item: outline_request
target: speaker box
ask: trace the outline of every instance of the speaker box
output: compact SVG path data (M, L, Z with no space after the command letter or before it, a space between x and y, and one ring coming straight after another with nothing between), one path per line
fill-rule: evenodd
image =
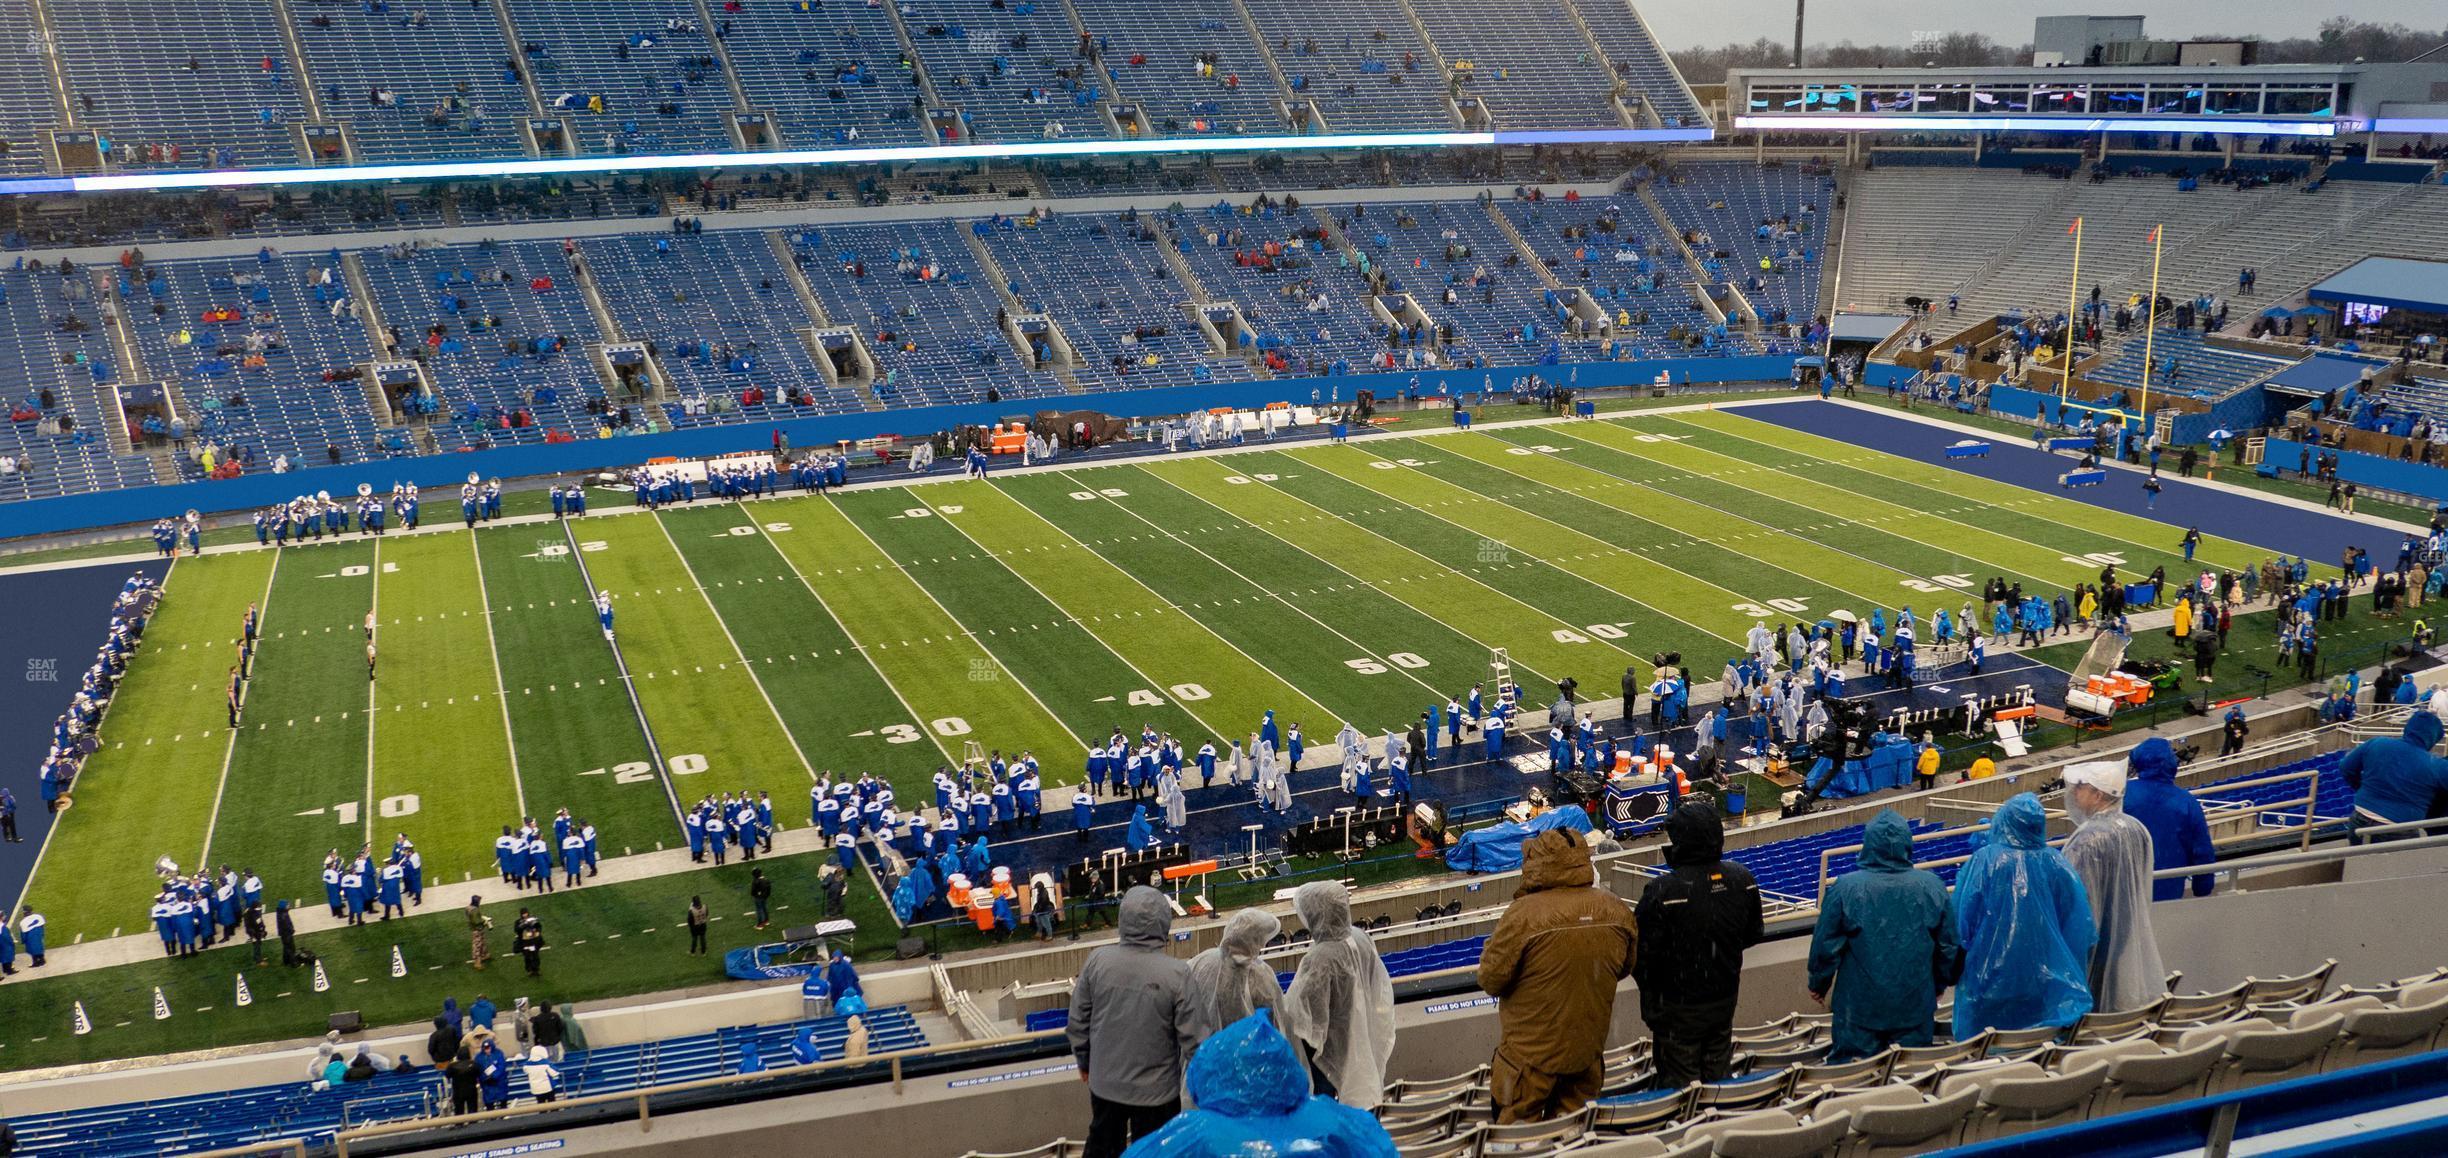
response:
M907 936L898 940L895 949L895 957L899 960L910 960L925 956L927 952L925 939L914 936Z
M360 1011L338 1011L330 1015L328 1022L329 1030L343 1034L354 1034L364 1030L364 1022Z

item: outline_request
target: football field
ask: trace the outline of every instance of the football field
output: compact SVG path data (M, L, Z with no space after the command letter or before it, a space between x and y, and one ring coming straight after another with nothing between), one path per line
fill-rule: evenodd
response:
M877 772L913 801L931 801L928 778L972 743L1042 759L1049 791L1077 779L1084 742L1148 724L1197 745L1247 736L1269 709L1323 746L1348 722L1372 738L1481 681L1501 647L1533 704L1569 675L1599 699L1657 652L1678 652L1707 680L1754 623L1815 619L1836 610L1960 608L1991 575L2051 593L2115 567L2129 578L2184 570L2181 528L1712 410L1162 458L801 497L363 539L178 560L166 578L167 597L29 888L57 943L146 931L156 858L255 870L274 896L319 900L322 856L414 839L435 886L488 879L500 827L562 808L597 825L609 855L678 846L680 811L709 793L769 791L785 826L800 827L815 775ZM227 727L221 692L247 605L262 608L262 639L242 726ZM2242 569L2269 552L2210 537L2195 564ZM590 603L596 588L612 595L617 630L607 642Z

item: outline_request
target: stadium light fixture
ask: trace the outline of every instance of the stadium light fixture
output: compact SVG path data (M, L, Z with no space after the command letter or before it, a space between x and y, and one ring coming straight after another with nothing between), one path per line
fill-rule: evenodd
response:
M1501 147L1510 145L1705 142L1715 135L1708 126L1650 129L1522 130L1361 134L1288 135L1101 141L1054 140L946 146L891 146L597 157L516 158L441 162L165 172L127 172L0 179L0 195L70 193L172 191L274 185L508 179L528 177L604 175L707 168L750 168L1086 157L1127 157L1193 153L1258 153L1373 148Z
M2071 117L2036 115L1974 115L1970 116L1789 114L1744 114L1734 117L1736 129L1852 131L2003 130L2068 133L2124 132L2163 132L2314 137L2336 137L2338 125L2327 121L2283 121L2226 118L2106 117Z

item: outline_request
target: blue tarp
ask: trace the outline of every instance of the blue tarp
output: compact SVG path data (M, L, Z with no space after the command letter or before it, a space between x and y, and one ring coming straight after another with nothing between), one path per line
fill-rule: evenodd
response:
M1465 834L1445 854L1449 868L1458 871L1477 873L1511 871L1521 867L1523 842L1536 833L1560 827L1586 833L1594 828L1585 810L1577 806L1565 806L1552 809L1527 822L1508 822Z
M1913 743L1905 737L1883 733L1873 738L1870 754L1860 759L1847 761L1821 792L1822 798L1835 799L1864 795L1884 789L1904 786L1910 782L1916 753ZM1822 756L1811 771L1811 780L1816 783L1827 772L1832 761Z
M806 947L785 943L772 943L732 950L724 955L725 974L733 979L770 981L802 978L823 968L826 961L813 955L798 956Z
M2318 354L2305 359L2281 371L2267 380L2267 385L2321 392L2351 386L2358 382L2364 372L2384 369L2389 364L2383 360L2335 354Z

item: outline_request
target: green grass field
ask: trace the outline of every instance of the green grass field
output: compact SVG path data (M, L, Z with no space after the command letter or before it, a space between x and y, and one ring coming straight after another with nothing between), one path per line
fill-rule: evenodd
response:
M1246 735L1268 709L1323 744L1347 721L1372 736L1484 678L1491 648L1504 647L1532 694L1568 675L1598 696L1661 650L1711 670L1752 624L1882 606L1954 607L1991 574L2053 591L2114 566L2134 576L2181 563L2176 528L1709 410L1273 449L681 509L183 559L168 573L168 597L30 888L55 943L145 933L154 857L254 868L279 895L318 905L321 856L406 833L424 852L433 905L465 900L460 881L487 881L499 826L564 808L597 824L610 855L678 844L677 809L711 792L767 790L786 826L802 825L813 775L874 771L923 800L928 776L970 744L1040 756L1054 785L1075 778L1084 741L1147 723L1197 743ZM244 950L20 984L0 1013L0 1066L122 1055L311 1032L331 1008L363 1008L372 1020L413 1019L448 991L468 996L464 930L449 916L410 921L398 932L317 934L339 984L330 995L258 980L255 1009L228 1009L229 973ZM556 999L638 992L719 979L719 963L611 947L675 916L693 891L737 896L739 868L591 888L548 899ZM243 727L227 729L219 693L242 612L259 602L264 636ZM2243 567L2263 552L2213 538L2199 552L2209 565ZM588 583L613 595L617 644L597 630ZM765 863L812 904L813 874L787 858ZM85 999L100 1031L66 1036L68 999ZM890 940L879 900L860 888L868 936ZM380 968L396 940L413 962L406 982ZM152 985L163 984L180 1016L151 1021ZM365 620L376 619L377 679L367 680Z

